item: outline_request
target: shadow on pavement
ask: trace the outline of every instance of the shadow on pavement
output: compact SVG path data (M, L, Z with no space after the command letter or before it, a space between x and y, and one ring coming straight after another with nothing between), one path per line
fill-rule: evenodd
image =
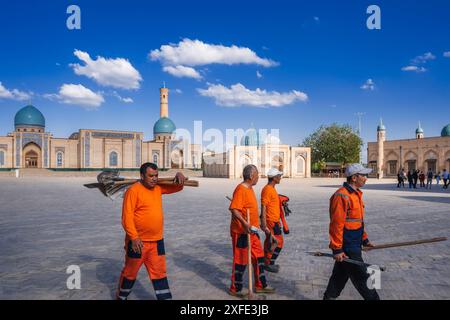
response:
M98 280L108 287L110 291L110 295L111 299L116 300L116 292L119 280L120 275L124 262L118 260L106 258L99 258L88 256L80 256L79 258L84 262L88 263L90 262L94 262L98 263L96 267L96 276ZM149 290L152 285L148 279L146 287L139 281L139 276L133 287L132 293L137 299L142 300L156 300L155 296L150 293ZM141 268L145 268L144 264Z
M424 201L436 203L438 202L441 203L446 203L450 204L450 196L446 197L439 197L421 196L401 196L400 198L411 200Z

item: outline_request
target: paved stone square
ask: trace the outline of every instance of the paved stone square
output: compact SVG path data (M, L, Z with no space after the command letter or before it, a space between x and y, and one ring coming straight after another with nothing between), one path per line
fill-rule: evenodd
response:
M124 259L123 243L124 235L121 225L121 200L112 201L95 191L82 186L86 183L95 182L95 178L79 177L32 177L19 179L3 176L0 180L0 233L2 241L0 248L0 299L112 299ZM187 188L181 193L164 196L165 220L165 237L169 282L175 299L231 299L226 290L230 284L232 253L229 231L230 215L226 195L231 195L238 180L199 178L200 188ZM286 244L279 258L281 273L268 275L270 284L277 288L277 293L267 297L273 299L321 299L334 262L329 258L310 257L306 251L323 250L328 252L328 202L331 195L341 183L343 179L313 179L301 180L285 179L278 187L279 192L289 196L292 215L287 219L292 233L286 236ZM366 213L366 229L372 242L381 243L445 236L449 236L450 224L450 193L434 186L432 190L397 189L393 180L370 180L365 189ZM382 274L380 295L382 299L450 299L450 241L438 243L375 251L365 254L365 262L383 264L388 270ZM155 299L154 293L143 266L129 299ZM81 290L68 290L66 268L70 265L78 265L81 269ZM349 282L340 299L362 299ZM262 178L256 188L257 196L266 181Z

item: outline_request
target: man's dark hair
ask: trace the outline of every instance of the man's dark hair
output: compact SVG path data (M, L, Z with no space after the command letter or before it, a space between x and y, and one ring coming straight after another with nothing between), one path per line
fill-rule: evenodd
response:
M352 182L352 178L354 175L350 176L346 178L347 179L347 183L351 183Z
M273 181L274 177L268 177L268 182L271 183Z
M149 162L142 164L140 168L140 173L141 175L145 175L146 172L148 168L150 168L154 170L158 170L158 166L156 164Z

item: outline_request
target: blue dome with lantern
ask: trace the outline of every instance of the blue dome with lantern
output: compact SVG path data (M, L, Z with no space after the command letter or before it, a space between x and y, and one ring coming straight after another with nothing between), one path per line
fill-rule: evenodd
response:
M386 131L386 128L383 123L382 119L380 119L380 122L377 128L377 131Z
M176 127L173 121L167 117L162 117L154 124L153 131L154 134L172 134L176 129Z
M15 116L14 120L14 124L16 128L19 127L36 127L45 128L45 119L43 115L38 109L31 105L27 105L18 111Z
M419 125L417 129L416 130L416 134L423 134L424 132L424 130L422 128L420 122Z

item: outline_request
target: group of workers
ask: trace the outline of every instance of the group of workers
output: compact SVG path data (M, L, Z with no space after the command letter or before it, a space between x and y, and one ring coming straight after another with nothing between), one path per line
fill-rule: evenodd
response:
M255 293L271 294L277 291L267 283L266 272L279 272L280 268L276 261L283 247L283 229L286 233L287 226L281 224L284 217L279 195L275 186L280 183L283 173L273 168L267 172L268 181L261 193L261 210L259 210L257 198L253 187L258 183L259 173L255 165L247 165L243 170L243 181L235 188L229 208L231 215L230 231L233 254L233 261L231 283L229 294L236 297L244 298L248 293L243 285L244 273L249 262L249 244L251 253L251 263L253 267ZM130 187L124 195L122 215L122 224L126 234L125 241L125 265L121 273L116 298L120 300L126 300L130 294L140 268L144 264L151 280L158 300L172 299L167 277L163 229L162 195L181 191L186 179L182 173L177 173L173 185L158 185L158 167L152 163L144 163L140 169L141 179ZM345 259L349 258L363 262L361 251L363 246L372 246L364 229L364 205L360 188L363 187L371 170L359 164L351 164L346 169L347 182L330 198L330 248L334 254L335 265L323 298L334 299L339 296L349 278L364 299L379 299L377 292L367 286L369 274L363 264L359 265L345 263ZM264 246L257 231L262 230L265 235Z

